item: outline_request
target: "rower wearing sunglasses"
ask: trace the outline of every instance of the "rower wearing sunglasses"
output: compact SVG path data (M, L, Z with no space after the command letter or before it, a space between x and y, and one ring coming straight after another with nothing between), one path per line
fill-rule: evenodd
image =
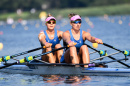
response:
M61 42L63 32L58 30L54 30L56 24L56 20L53 16L49 14L45 21L46 21L45 25L47 26L47 30L44 30L44 31L40 33L38 37L40 42L43 48L44 45L45 47L42 52L43 53L50 51L54 50L52 49L57 49L63 46L60 45L60 40ZM42 60L50 63L60 63L60 60L63 53L63 50L58 50L60 51L56 51L56 52L45 55L42 56Z
M84 44L85 40L87 40L93 43L102 43L102 40L94 37L90 35L92 34L88 33L90 32L86 32L80 29L82 21L81 17L79 15L75 14L69 14L70 21L70 25L73 27L71 29L63 33L63 38L64 46L70 45L68 46L71 46L67 49L65 51L64 57L61 58L61 62L71 63L75 64L84 63L82 64L90 63L90 60L89 53L87 45ZM86 64L84 67L88 67Z

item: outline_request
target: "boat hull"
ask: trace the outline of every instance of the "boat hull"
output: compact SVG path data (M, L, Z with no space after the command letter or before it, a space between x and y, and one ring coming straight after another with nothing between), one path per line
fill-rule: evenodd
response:
M0 72L10 73L17 74L29 74L44 75L88 75L92 76L90 75L99 76L130 76L130 69L126 69L112 68L108 68L92 67L88 68L80 67L70 66L54 65L37 64L28 64L30 65L22 64L18 64L20 65L15 65L2 69L0 69ZM3 66L3 64L0 65Z

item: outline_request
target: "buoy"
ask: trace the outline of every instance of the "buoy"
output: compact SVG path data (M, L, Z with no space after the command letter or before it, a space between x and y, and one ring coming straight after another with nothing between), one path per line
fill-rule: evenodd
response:
M43 11L39 14L39 19L40 17L41 21L45 21L47 14L47 13Z
M95 48L99 47L98 46L98 43L94 43L91 45Z
M0 50L4 49L3 48L3 43L0 43Z

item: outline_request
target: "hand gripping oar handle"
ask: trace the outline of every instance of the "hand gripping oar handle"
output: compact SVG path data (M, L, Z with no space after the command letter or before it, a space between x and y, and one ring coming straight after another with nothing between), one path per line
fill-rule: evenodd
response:
M40 54L33 56L28 56L23 59L20 60L16 62L12 63L11 64L0 67L0 69L1 69L11 66L15 64L27 62L33 60L35 58L48 54L62 49L67 48L67 46L63 47L60 48L56 49L55 49L51 51Z

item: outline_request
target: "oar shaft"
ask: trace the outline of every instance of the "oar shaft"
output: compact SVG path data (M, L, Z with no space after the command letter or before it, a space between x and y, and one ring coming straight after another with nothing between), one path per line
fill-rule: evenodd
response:
M12 54L11 58L15 57L29 53L34 51L42 49L42 47L38 47L40 48L37 48L27 51L13 55Z
M37 50L42 49L42 47L38 47L40 48L37 48L30 50L20 53L12 55L13 56L2 56L2 58L0 58L0 62L3 62L1 61L5 62L9 60L14 58L15 57L23 55Z
M114 58L110 55L112 55L117 54L121 52L123 52L117 49L116 50L120 51L119 52L108 55L100 57L96 59L91 60L91 62L97 60L107 57L108 57L114 60L118 60ZM130 68L130 66L120 61L116 61L119 63L129 68ZM86 44L87 46L97 52L101 52L97 50ZM111 46L105 43L102 43L105 45L115 49L114 47ZM125 59L126 59L126 58L125 57Z
M87 44L84 45L86 45L93 50L97 52L101 52L100 51L94 48Z
M44 55L57 51L68 47L65 47L67 46L63 47L62 47L48 52L37 55L33 56L30 57L33 58L33 59L41 56ZM0 67L0 69L5 68L11 66L15 64L22 63L26 62L25 59L22 59L18 61L11 64Z
M90 53L89 54L89 55L97 52L95 51Z
M97 64L105 64L115 62L120 62L124 60L128 60L128 58L123 58L125 59L117 59L119 60L115 59L117 60L107 61L96 63Z
M102 44L113 49L118 51L122 52L124 52L108 44L104 43Z
M62 49L67 48L66 46L64 47L60 47L62 48L55 49L51 51L47 52L37 55L33 56L33 58L35 58L48 54Z
M1 69L14 65L18 63L19 62L15 62L1 67L0 68Z
M114 60L117 60L117 62L129 68L130 68L130 66L120 61L119 61L116 59L110 56L107 56L110 58ZM126 58L123 60L128 60Z
M102 59L109 56L114 55L119 53L121 52L117 52L115 53L114 53L104 56L94 59L89 62L91 62Z

